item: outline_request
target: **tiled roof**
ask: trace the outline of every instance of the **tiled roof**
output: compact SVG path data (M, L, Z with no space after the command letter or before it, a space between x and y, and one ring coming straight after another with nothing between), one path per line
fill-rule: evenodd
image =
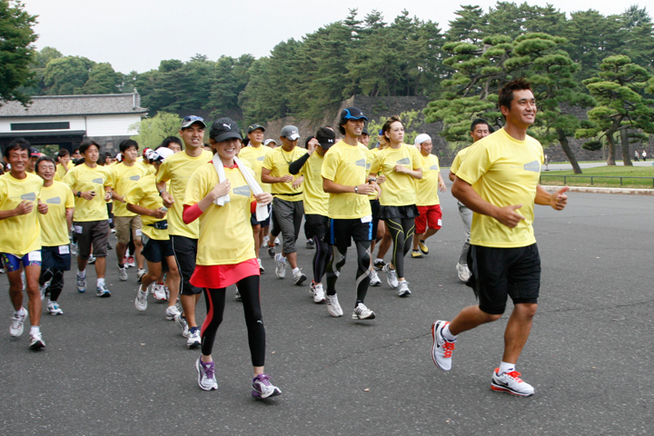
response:
M32 103L26 107L15 101L4 103L0 108L0 117L22 117L87 115L130 114L147 112L147 108L140 107L140 96L137 92L127 94L76 95L38 96L31 97Z

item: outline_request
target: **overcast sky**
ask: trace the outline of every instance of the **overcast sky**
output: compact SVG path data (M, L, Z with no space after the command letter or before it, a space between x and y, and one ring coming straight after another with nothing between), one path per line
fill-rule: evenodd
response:
M392 21L403 9L425 21L432 20L445 30L462 3L482 6L486 10L497 2L489 0L474 1L384 0L362 0L355 2L328 0L324 3L310 0L236 1L198 0L192 2L175 0L23 0L26 10L31 14L39 16L35 30L39 37L36 43L38 50L48 45L67 55L84 56L96 62L109 62L115 70L125 73L134 70L141 72L157 68L161 60L174 59L186 61L197 53L207 55L209 59L216 60L222 55L237 57L247 52L257 57L267 56L276 44L291 38L299 39L323 26L346 18L350 8L358 8L360 19L375 9L382 12L386 22ZM631 4L643 5L650 2L611 0L529 0L528 4L544 6L548 3L566 13L594 9L605 15L622 13Z

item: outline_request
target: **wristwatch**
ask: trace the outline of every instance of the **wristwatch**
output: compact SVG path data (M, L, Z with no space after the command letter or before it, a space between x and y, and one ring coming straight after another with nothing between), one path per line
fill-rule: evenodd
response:
M81 198L81 191L78 191L76 195L77 195L78 198Z

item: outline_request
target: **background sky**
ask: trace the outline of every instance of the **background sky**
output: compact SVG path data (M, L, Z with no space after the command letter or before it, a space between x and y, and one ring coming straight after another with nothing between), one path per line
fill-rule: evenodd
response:
M346 18L351 8L357 8L360 20L374 9L382 12L385 22L391 22L403 9L422 20L433 20L444 32L462 4L479 5L485 10L497 3L491 0L468 1L390 0L362 0L355 2L340 0L328 0L324 3L310 0L242 1L196 0L192 2L176 0L22 0L29 14L40 16L34 31L40 36L35 45L39 49L48 46L58 49L63 55L84 56L96 62L109 62L115 70L125 73L135 70L140 73L158 67L161 60L174 59L185 61L199 53L215 61L222 55L237 57L247 52L257 57L267 56L275 45L290 38L299 39L323 26ZM549 3L561 11L567 13L594 8L604 15L621 14L629 6L638 2L609 0L528 0L528 4L544 6Z

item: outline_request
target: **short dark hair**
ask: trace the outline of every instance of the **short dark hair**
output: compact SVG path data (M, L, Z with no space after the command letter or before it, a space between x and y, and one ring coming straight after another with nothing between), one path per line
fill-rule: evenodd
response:
M181 139L175 136L170 136L165 138L162 142L160 146L164 147L169 148L170 143L175 143L181 146L182 146L182 142Z
M521 79L516 79L509 82L502 87L499 92L498 105L499 108L504 107L511 108L511 103L514 97L512 93L516 90L531 90L531 86L530 82L523 78L519 78Z
M38 173L38 168L40 163L44 161L46 161L52 163L56 168L56 163L54 159L49 156L42 156L36 161L35 168L35 172Z
M82 142L78 149L81 154L83 154L93 145L95 145L99 152L101 147L96 141L92 140L86 140Z
M119 146L120 152L123 153L132 147L135 147L137 151L139 150L139 146L137 142L131 139L122 140Z
M57 159L58 158L64 157L70 155L70 153L67 149L63 148L61 149L60 149L56 155Z
M494 130L490 124L489 123L489 122L482 118L478 118L474 120L473 120L470 127L470 132L474 131L476 126L480 124L484 124L487 125L490 133L494 132Z
M15 149L23 150L27 150L29 156L31 149L31 144L26 139L22 138L16 138L12 142L8 144L4 151L4 157L9 158L10 151L17 150Z

